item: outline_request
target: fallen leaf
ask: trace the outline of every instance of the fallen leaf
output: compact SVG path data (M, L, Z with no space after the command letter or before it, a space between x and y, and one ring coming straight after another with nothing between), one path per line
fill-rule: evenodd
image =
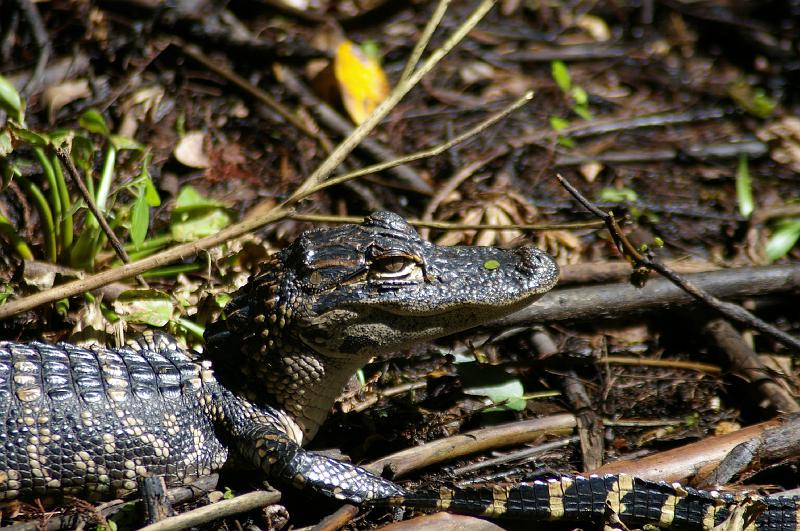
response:
M579 169L581 173L588 183L594 182L598 174L602 171L604 166L600 162L593 161L581 165Z
M88 80L84 79L78 79L76 80L68 81L52 86L47 87L43 92L42 96L48 111L48 120L50 124L54 123L57 112L66 105L77 100L91 96Z
M205 150L205 133L202 131L190 131L179 141L174 151L175 158L184 165L193 168L205 169L211 164L207 153Z
M147 324L158 327L166 325L173 316L174 304L169 294L158 290L148 289L146 290L130 290L123 292L113 304L115 313L125 317L128 322L143 324Z
M575 22L576 26L586 31L595 41L604 42L610 40L611 36L611 32L608 26L604 20L596 16L585 14L578 17Z
M386 98L389 92L389 83L378 61L352 42L345 39L337 48L334 60L334 72L339 88L344 106L350 116L356 124L361 124L377 105Z

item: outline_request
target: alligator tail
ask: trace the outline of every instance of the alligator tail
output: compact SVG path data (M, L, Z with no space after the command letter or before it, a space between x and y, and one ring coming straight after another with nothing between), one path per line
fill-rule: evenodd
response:
M800 531L800 498L792 498L735 496L714 491L701 491L675 484L649 481L621 474L587 477L568 475L560 475L509 486L498 486L471 489L442 487L436 490L420 490L376 501L372 505L399 506L423 510L439 510L497 518L596 524L613 523L616 518L630 528L639 528L647 525L678 530L707 531L727 521L739 507L737 514L741 519L741 529L752 531Z

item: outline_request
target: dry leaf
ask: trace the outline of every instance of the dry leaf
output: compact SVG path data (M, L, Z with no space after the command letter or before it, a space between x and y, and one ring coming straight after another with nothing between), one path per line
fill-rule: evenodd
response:
M596 161L592 161L581 165L579 169L581 173L588 183L594 182L597 176L602 170L604 166L600 163Z
M494 77L494 68L487 63L480 61L473 61L466 64L459 69L459 73L464 83L469 84L473 84L488 80L492 80Z
M76 100L87 97L91 95L88 80L84 79L78 79L76 80L68 81L52 86L47 87L44 91L42 96L48 110L48 119L50 124L54 123L57 112L64 106Z
M201 131L190 131L180 140L174 151L174 155L177 160L188 167L203 169L208 167L210 163L208 155L205 149L205 133Z
M586 31L595 41L604 42L610 40L611 36L611 32L605 21L597 16L584 14L578 17L575 22L576 26Z
M758 131L757 135L760 140L770 143L771 148L771 158L781 164L789 165L793 171L800 172L800 118L792 116L787 116L780 119L772 121L763 129Z
M158 111L165 94L164 88L158 85L140 88L122 102L121 108L123 112L123 118L119 130L120 135L130 138L134 138L137 130L140 123L145 121L156 122L158 118Z
M367 55L356 45L352 41L345 40L337 48L334 60L334 72L339 88L344 106L354 123L361 124L372 111L389 94L389 85L386 76L377 60Z

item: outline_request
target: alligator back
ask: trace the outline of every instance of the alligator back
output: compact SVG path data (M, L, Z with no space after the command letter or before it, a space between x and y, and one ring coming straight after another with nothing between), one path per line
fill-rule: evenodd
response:
M151 350L84 348L64 343L57 344L0 342L0 445L0 499L14 499L21 493L43 497L67 494L93 499L121 496L136 488L136 478L148 475L165 475L169 484L179 484L217 468L226 460L227 452L216 436L206 411L215 382L201 364L193 362L187 353L175 347L158 352Z

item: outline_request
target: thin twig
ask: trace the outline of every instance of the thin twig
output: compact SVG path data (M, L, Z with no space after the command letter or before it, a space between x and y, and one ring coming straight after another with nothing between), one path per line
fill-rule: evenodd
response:
M272 66L276 77L290 93L296 97L302 105L308 109L310 115L315 116L326 128L339 135L346 137L352 133L355 127L352 122L317 96L300 77L289 68L280 64L276 64ZM425 195L429 195L433 192L429 183L412 167L404 165L389 168L393 178L390 182L390 186L398 186ZM396 154L387 146L375 138L365 137L358 146L359 151L363 152L378 161L385 161L397 158ZM327 154L333 150L329 149Z
M281 497L281 493L277 491L253 491L228 500L224 500L189 511L176 516L166 518L154 524L143 527L140 531L170 531L190 528L225 517L246 512L277 503Z
M264 91L254 86L245 79L233 71L216 63L203 54L197 46L184 43L177 39L173 39L173 43L187 55L195 60L211 71L222 77L242 90L252 96L278 114L303 133L320 142L318 132L310 129L301 119Z
M435 30L440 23L449 6L451 0L439 0L439 1L430 19L426 25L420 37L413 48L399 80L406 80L412 73L416 67Z
M632 264L634 268L645 268L656 271L687 293L711 307L727 318L746 326L757 330L795 351L800 353L800 340L786 333L774 326L758 318L740 306L735 304L723 301L691 283L662 263L651 259L638 251L622 232L612 212L603 212L589 201L562 176L556 175L559 181L575 199L596 216L603 219L610 234L618 249Z
M329 178L305 193L304 197L331 186L365 175L382 171L386 169L417 160L438 155L454 146L467 140L483 131L522 106L533 98L533 91L529 91L503 109L485 119L475 126L444 143L389 161L371 165L349 173Z
M704 363L679 360L665 359L652 359L622 356L606 356L598 359L596 362L617 365L640 366L658 367L672 369L689 370L711 374L721 374L722 370L719 366Z
M508 152L508 146L498 146L484 156L465 165L455 173L438 189L436 193L431 199L422 215L422 219L426 221L431 221L433 217L433 213L437 210L440 204L466 180L489 163L504 155ZM423 238L427 238L429 231L423 230L419 232Z
M478 224L456 223L441 221L428 221L409 217L406 221L413 226L444 230L494 230L498 231L507 230L528 230L533 231L556 230L568 230L603 227L603 221L543 224ZM298 221L304 221L318 223L363 223L363 216L347 216L304 214L291 214L289 218Z
M130 259L127 253L100 210L86 187L82 179L69 154L61 148L56 148L55 151L57 156L60 161L67 169L67 173L78 189L85 202L109 240L119 258L126 264L130 263ZM147 288L148 284L140 275L136 275L136 279L143 287Z

